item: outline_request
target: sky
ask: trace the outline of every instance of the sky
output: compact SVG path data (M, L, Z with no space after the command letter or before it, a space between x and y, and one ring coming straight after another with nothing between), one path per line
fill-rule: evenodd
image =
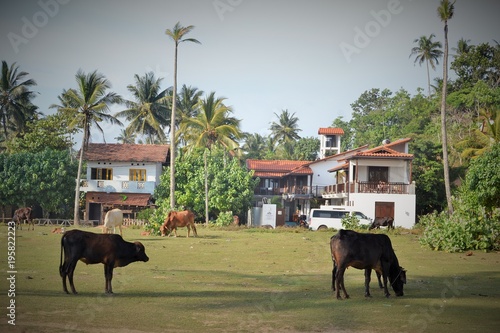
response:
M241 120L241 128L244 132L268 135L271 124L284 109L299 118L300 137L317 137L318 128L330 126L336 118L351 119L351 105L363 92L373 88L388 89L395 92L402 88L414 95L419 87L427 89L426 65L419 66L410 55L415 39L435 33L434 40L444 42L443 24L437 14L438 0L292 0L122 0L22 0L2 5L0 13L0 59L17 66L37 82L35 104L44 115L55 113L49 106L58 102L57 98L64 89L76 88L75 75L79 69L87 73L97 70L109 80L113 91L128 99L133 99L126 86L134 83L134 76L152 72L163 79L163 89L173 85L174 42L164 33L178 22L183 26L193 25L194 29L185 38L196 38L202 44L180 43L178 53L178 86L187 85L226 98L225 103L232 107L235 117ZM500 42L500 0L456 0L455 15L449 22L450 54L460 38L469 39L471 44ZM93 142L115 142L122 128L101 123L106 136L93 132ZM441 60L435 71L431 71L431 79L442 76ZM123 110L125 106L112 106L111 114Z

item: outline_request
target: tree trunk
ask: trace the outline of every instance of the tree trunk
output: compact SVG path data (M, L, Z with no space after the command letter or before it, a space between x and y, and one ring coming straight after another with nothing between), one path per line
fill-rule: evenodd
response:
M451 189L449 171L448 151L447 144L446 114L447 81L447 77L448 71L447 67L448 61L448 29L447 22L445 22L444 32L445 34L445 43L443 65L443 80L441 108L441 118L442 140L443 159L444 173L445 188L447 203L448 214L452 215L453 211L451 193Z
M82 144L81 148L80 153L78 168L76 183L75 192L74 216L74 226L79 226L80 224L79 208L80 192L80 186L81 174L83 162L83 155L85 144L85 139L82 139Z
M209 206L208 187L208 176L207 149L205 149L204 156L204 166L205 186L205 208L206 216L205 223L207 227L209 223Z
M178 46L177 41L175 46L174 65L174 72L173 95L172 108L171 119L171 123L170 134L171 132L170 141L170 208L175 209L176 202L175 197L175 157L176 153L175 136L175 129L176 107L176 101L177 79L177 54Z

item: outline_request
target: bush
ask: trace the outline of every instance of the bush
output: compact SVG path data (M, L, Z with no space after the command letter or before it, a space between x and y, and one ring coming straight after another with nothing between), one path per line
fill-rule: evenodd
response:
M221 212L218 216L214 223L217 226L223 227L225 226L229 226L233 221L233 213L230 211L226 211L228 212Z
M345 214L344 217L342 217L341 223L344 229L359 229L360 227L360 221L356 216L354 212L350 213L352 214Z
M500 225L499 216L487 217L484 213L484 209L480 209L476 213L474 217L463 214L459 211L450 216L443 212L439 214L435 213L426 215L421 218L420 223L424 229L422 236L420 238L420 244L429 247L434 250L440 250L448 252L460 252L468 250L495 250L500 249Z

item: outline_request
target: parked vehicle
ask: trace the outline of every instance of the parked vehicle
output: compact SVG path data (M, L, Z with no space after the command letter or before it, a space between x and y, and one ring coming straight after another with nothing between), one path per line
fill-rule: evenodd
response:
M339 230L343 228L341 223L344 216L350 215L352 211L360 221L360 225L371 225L372 219L368 217L361 212L347 209L333 208L316 208L311 210L308 220L309 230L316 230L329 229L331 228Z

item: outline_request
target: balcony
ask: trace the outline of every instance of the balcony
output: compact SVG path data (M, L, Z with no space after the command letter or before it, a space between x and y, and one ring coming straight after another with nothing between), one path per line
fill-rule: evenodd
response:
M389 194L415 194L415 183L408 184L401 182L387 182L389 183L375 182L360 181L356 183L346 183L326 186L323 190L322 197L325 198L338 198L347 197L347 193L366 193Z
M102 192L111 193L115 192L122 193L149 193L153 195L156 183L152 181L129 181L107 180L82 180L81 183L80 190L86 192Z

